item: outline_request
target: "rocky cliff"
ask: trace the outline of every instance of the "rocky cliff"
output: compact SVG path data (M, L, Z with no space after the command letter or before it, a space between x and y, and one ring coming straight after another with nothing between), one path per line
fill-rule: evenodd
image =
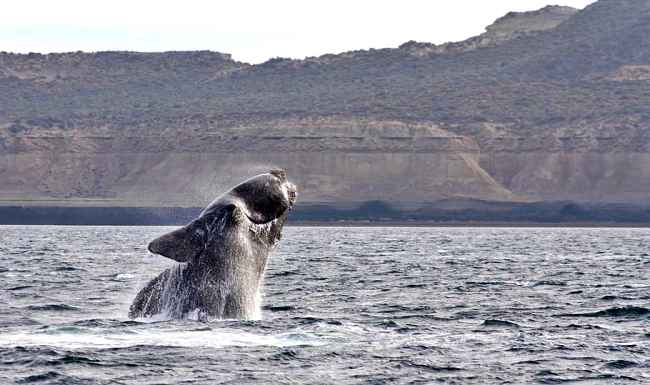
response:
M274 167L285 167L301 187L301 202L343 204L378 200L413 206L453 198L514 202L573 200L579 202L643 202L650 199L650 3L646 0L601 0L580 11L565 7L547 7L535 12L508 14L487 28L484 34L463 42L438 45L408 42L398 48L351 52L297 60L275 58L257 66L233 61L229 55L212 52L135 53L131 52L68 53L43 55L0 53L0 200L5 204L156 206L200 206L243 177Z

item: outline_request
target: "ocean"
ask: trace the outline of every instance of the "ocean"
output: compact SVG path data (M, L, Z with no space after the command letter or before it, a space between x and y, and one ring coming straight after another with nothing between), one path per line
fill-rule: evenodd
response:
M268 263L261 320L251 321L168 321L163 318L129 321L127 310L138 289L175 262L146 252L147 242L171 228L162 227L1 226L0 231L0 384L423 384L438 383L461 384L583 383L587 384L650 383L650 229L561 228L285 227L283 239Z

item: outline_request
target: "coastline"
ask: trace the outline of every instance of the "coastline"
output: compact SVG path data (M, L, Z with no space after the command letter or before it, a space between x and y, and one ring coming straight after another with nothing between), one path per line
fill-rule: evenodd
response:
M418 210L402 210L386 205L365 205L355 208L337 206L305 205L296 206L290 216L286 226L326 227L523 227L610 228L650 228L650 210L642 206L618 205L595 205L591 206L568 203L548 203L512 204L500 203L496 206L447 208L426 207ZM202 209L198 207L115 207L29 206L0 206L0 225L66 225L109 226L177 226L186 224L198 216Z
M289 227L342 227L349 228L382 227L445 228L650 228L650 222L639 223L631 222L540 222L526 221L516 222L494 221L454 221L444 222L432 220L430 221L293 221L289 220L285 225Z

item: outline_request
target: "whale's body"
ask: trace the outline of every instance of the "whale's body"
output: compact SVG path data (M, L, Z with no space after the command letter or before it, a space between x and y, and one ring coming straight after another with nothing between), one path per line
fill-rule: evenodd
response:
M161 314L168 318L227 319L259 319L262 283L269 254L280 239L283 225L296 197L296 187L287 181L285 171L275 170L267 174L259 175L244 182L218 198L205 209L196 219L186 226L157 238L149 244L149 251L175 260L182 263L165 271L146 285L137 295L129 311L129 318L148 317Z

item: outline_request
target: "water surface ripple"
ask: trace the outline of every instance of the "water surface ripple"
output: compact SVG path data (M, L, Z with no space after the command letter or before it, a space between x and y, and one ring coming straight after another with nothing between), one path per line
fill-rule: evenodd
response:
M170 228L156 227L110 227L0 226L0 384L259 384L276 383L297 384L424 384L441 382L453 384L588 383L650 383L650 229L341 228L286 227L283 240L270 262L266 279L263 321L191 321L143 322L126 319L129 304L140 287L174 262L147 253L146 242Z

